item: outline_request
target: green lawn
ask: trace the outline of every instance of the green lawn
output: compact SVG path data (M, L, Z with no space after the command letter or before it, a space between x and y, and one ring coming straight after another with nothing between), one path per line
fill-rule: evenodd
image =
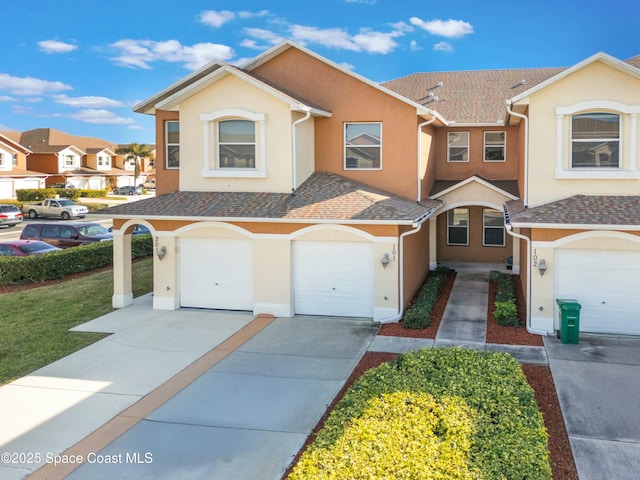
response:
M54 285L47 286L20 292L1 294L2 310L0 314L0 385L16 379L105 337L106 334L79 332L68 332L73 327L112 311L113 275L111 270ZM154 261L150 258L133 264L133 278L134 296L139 296L152 291L152 267Z

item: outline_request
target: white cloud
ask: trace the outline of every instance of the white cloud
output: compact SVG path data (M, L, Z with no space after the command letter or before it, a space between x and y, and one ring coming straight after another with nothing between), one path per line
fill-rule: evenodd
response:
M459 20L450 19L445 21L438 19L429 21L425 21L417 17L411 17L410 22L414 25L425 30L434 35L443 36L447 38L457 38L474 32L473 26L467 22Z
M454 50L453 46L448 43L443 41L438 43L434 44L433 49L434 51L451 52Z
M124 39L109 45L118 53L111 59L119 65L134 68L151 69L151 63L161 61L181 63L187 68L194 70L215 59L228 60L235 56L234 50L230 47L225 45L208 43L202 43L186 46L175 40L161 41Z
M0 95L0 102L12 102L17 100L13 97L4 95Z
M39 49L47 54L62 53L67 53L77 49L77 45L75 45L55 40L46 40L38 42Z
M87 123L96 124L111 124L126 125L135 123L133 119L129 118L120 117L116 114L110 111L103 109L85 109L72 114L55 114L51 117L60 117L69 118Z
M53 98L56 103L67 105L80 108L105 108L122 107L127 105L122 102L104 97L91 96L73 97L69 97L66 95L54 95Z
M234 19L236 15L232 12L227 10L218 11L208 10L210 11L205 11L200 14L200 19L201 23L217 28Z
M245 28L244 31L248 36L253 37L253 39L247 39L243 40L242 45L247 48L257 49L261 49L266 48L262 45L258 44L254 39L260 40L266 42L270 45L275 45L283 41L284 37L276 33L269 30L258 28Z
M292 38L296 41L304 44L309 43L316 43L327 47L347 50L359 52L362 51L369 53L380 53L385 54L393 51L398 44L392 39L404 34L400 31L393 31L388 33L378 32L367 29L362 29L359 34L351 35L346 31L338 28L322 29L300 25L291 25Z
M259 18L267 16L270 14L270 10L262 10L258 12L241 11L237 13L238 17L243 18L241 19L254 18Z
M5 90L16 95L41 95L47 93L68 90L72 90L72 87L61 82L55 81L55 82L29 77L16 77L6 74L0 74L0 90Z
M418 51L422 50L422 49L415 40L412 40L410 43L410 47L412 51Z

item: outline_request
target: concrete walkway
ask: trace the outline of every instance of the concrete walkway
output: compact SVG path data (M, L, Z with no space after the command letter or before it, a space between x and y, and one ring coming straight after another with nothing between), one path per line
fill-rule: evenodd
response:
M485 266L480 264L476 267L483 270L479 271L470 266L457 272L455 281L442 319L434 340L378 336L374 340L369 348L370 351L402 353L423 348L458 346L480 350L497 351L510 353L518 360L523 363L548 364L545 347L486 344L486 329L489 273Z

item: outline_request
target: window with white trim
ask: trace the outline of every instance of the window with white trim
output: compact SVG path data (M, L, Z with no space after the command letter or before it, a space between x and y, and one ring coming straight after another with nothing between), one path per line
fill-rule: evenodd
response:
M4 164L4 153L2 152L0 152L0 166L3 166Z
M486 162L502 162L506 161L506 131L484 131L484 155L483 160Z
M469 208L456 208L448 211L448 218L447 241L447 245L468 245L469 241Z
M571 122L571 168L620 168L620 116L616 114L600 112L573 114Z
M469 162L469 132L448 132L447 136L448 140L448 149L447 158L448 162Z
M75 156L73 155L64 155L64 166L67 167L74 167L75 165Z
M255 122L246 120L223 120L218 123L218 150L219 168L245 168L255 169L256 165L256 145Z
M18 157L16 153L15 152L12 156L12 165L15 166L17 165L18 160L17 156Z
M382 124L378 122L374 123L345 123L344 136L344 167L346 170L359 169L381 169L382 151Z
M505 246L505 236L503 212L495 209L483 209L483 246Z
M179 121L167 121L165 124L166 157L166 169L178 169L180 165L180 158L179 151L180 153L179 134ZM135 158L134 160L134 166L135 164Z

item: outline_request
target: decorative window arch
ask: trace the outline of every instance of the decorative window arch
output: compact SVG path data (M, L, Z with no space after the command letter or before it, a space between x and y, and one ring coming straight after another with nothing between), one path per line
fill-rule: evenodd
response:
M266 115L241 109L225 109L200 116L204 131L204 152L202 176L207 177L244 177L255 178L266 177Z
M638 178L637 154L638 144L638 115L640 111L640 105L629 105L614 101L598 100L577 103L569 106L556 108L557 151L556 178L595 179Z

